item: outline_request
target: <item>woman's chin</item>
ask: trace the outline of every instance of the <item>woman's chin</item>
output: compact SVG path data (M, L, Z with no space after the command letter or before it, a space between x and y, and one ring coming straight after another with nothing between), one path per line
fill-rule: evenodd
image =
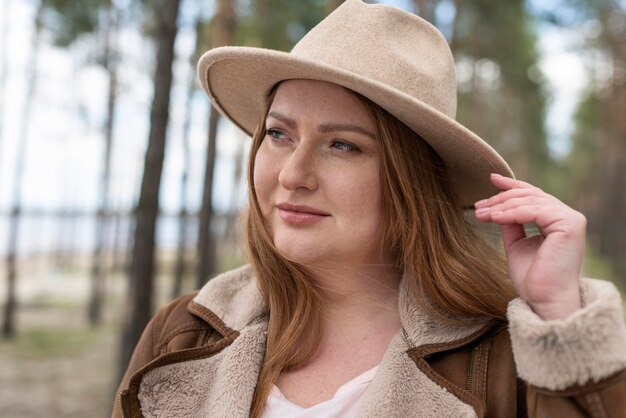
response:
M323 250L325 247L321 245L317 244L288 240L279 240L275 242L276 248L281 256L291 262L306 266L320 263L330 255L325 255Z
M314 251L301 251L294 248L280 248L279 246L278 250L281 256L287 260L291 262L299 264L305 266L309 266L320 263L323 259L323 257L316 255Z

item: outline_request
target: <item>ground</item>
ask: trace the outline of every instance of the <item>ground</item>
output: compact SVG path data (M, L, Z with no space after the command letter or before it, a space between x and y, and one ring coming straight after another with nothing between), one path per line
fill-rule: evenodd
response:
M35 265L31 263L22 263L18 292L17 333L13 339L7 341L0 338L0 417L5 418L79 418L110 417L118 371L118 356L120 349L121 324L127 280L125 275L120 273L107 278L104 317L101 326L91 327L88 322L86 302L89 291L88 267L84 265L62 270L50 267L50 263ZM159 306L166 301L169 282L160 286ZM3 289L0 289L0 300L4 300Z
M79 305L49 307L25 307L20 310L20 332L13 341L0 342L0 409L3 418L50 417L110 417L116 366L116 353L119 345L117 327L109 320L103 326L93 329L86 325L84 308Z

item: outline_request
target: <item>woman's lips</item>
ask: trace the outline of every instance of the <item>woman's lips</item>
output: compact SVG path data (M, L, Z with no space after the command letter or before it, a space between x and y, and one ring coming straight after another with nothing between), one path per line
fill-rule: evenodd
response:
M279 216L286 222L291 224L302 225L310 224L318 222L331 215L330 214L311 207L300 205L294 205L285 203L281 203L277 205Z

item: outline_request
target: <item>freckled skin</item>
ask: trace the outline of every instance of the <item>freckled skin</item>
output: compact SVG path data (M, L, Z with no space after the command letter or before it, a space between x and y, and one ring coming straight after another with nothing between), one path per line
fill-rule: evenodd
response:
M376 140L360 131L376 134L375 125L366 109L353 94L341 87L328 83L309 80L291 80L282 83L278 88L266 122L267 133L258 151L255 162L254 183L262 213L270 228L276 247L281 254L291 260L307 266L343 265L386 262L389 255L380 253L379 244L381 234L382 204L379 146ZM307 224L299 224L286 221L277 205L281 203L306 206L327 214L318 221ZM357 127L358 131L340 128L343 126ZM339 128L323 129L331 125Z

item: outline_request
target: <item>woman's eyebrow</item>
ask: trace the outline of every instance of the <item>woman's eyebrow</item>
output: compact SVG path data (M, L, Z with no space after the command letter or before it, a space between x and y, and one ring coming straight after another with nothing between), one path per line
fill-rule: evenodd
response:
M322 133L334 132L341 131L346 131L359 133L369 137L376 140L376 136L367 130L357 125L336 123L329 123L323 124L318 126L318 131Z
M350 124L334 123L326 123L318 126L318 131L321 133L344 131L354 132L362 134L376 140L376 136L369 131L357 125ZM277 119L282 122L290 128L293 129L297 128L297 123L295 120L275 111L268 112L268 117L271 117Z
M290 128L293 129L297 128L297 124L296 121L286 116L274 111L270 111L267 116L270 117L277 119L282 122Z

